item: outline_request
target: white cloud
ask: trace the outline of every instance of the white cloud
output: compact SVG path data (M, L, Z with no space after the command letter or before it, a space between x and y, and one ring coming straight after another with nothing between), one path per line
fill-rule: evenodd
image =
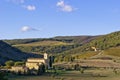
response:
M39 31L37 29L27 26L23 26L21 29L22 32L33 31Z
M64 6L64 1L59 1L59 3L58 1L56 5L59 6Z
M36 10L36 6L32 5L29 5L25 6L25 4L23 7L28 10L31 11L32 11Z
M11 2L20 6L21 7L26 9L27 10L32 11L36 10L36 6L34 5L26 5L25 2L27 0L8 0L6 1Z
M57 2L56 6L60 8L60 10L64 11L65 12L71 12L75 10L72 6L67 4L62 0L58 1L60 2Z

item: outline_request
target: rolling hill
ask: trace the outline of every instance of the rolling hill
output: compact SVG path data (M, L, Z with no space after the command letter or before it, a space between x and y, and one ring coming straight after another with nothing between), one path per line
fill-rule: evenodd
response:
M4 40L5 42L11 45L24 44L36 42L47 41L58 41L67 43L71 43L82 44L88 42L89 42L95 38L99 36L56 36L58 37L48 38L38 38L24 39L18 39L8 40Z
M27 57L25 54L16 48L13 47L2 41L0 41L0 62L3 63L8 60L21 60L25 58L26 57Z
M85 58L84 59L93 57L94 55L96 58L107 59L113 59L119 57L120 57L120 31L116 31L118 32L115 32L101 36L100 36L93 40L88 43L85 44L76 48L69 50L65 51L59 55L57 55L57 59L60 59L57 61L61 61L61 59L66 59L66 58L70 60L73 58L74 59L81 59ZM94 47L98 50L96 52L91 48Z
M48 38L40 39L42 38L34 39L23 39L7 40L3 40L6 42L14 47L15 47L23 52L30 53L42 53L47 52L47 53L56 55L57 53L57 59L60 59L60 61L64 59L64 57L66 61L66 58L70 60L72 60L71 57L75 59L80 58L91 58L95 56L96 57L100 57L102 58L104 57L105 59L104 55L105 56L109 55L108 56L107 58L111 58L109 57L112 56L120 57L120 31L116 31L118 32L114 32L109 34L98 36L59 36L52 38ZM98 50L96 52L91 48L94 47ZM102 55L102 57L101 56L101 55L97 55L99 54L103 54Z
M13 46L19 49L24 52L31 53L29 52L36 53L42 53L46 52L52 54L61 53L68 50L73 49L77 47L82 46L84 44L89 42L97 37L98 36L63 36L65 37L60 36L58 37L50 38L46 39L48 38L44 39L39 38L37 39L22 39L8 40L4 40L4 41Z
M105 50L109 49L113 47L119 47L120 45L120 31L116 32L114 32L106 35L100 36L93 40L88 43L85 44L74 49L69 50L71 51L67 51L65 52L69 54L70 52L71 54L74 53L74 54L77 53L75 54L82 52L91 51L92 50L91 47L96 47L96 49L101 50Z
M25 53L18 49L14 47L13 47L10 45L6 43L5 42L0 40L0 64L3 64L5 61L10 60L16 60L14 61L19 60L24 60L28 58L29 57L40 57L40 55L33 54L29 54Z

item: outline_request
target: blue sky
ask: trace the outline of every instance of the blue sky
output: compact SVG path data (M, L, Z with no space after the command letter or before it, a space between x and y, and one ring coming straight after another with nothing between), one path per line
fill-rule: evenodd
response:
M109 33L120 30L120 0L1 0L0 3L0 39L10 39L29 38L46 38L58 36L65 36L84 35L100 35Z

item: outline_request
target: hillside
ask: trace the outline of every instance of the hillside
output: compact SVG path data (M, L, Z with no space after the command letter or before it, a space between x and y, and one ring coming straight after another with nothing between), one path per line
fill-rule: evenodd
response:
M4 40L5 42L11 45L24 44L36 42L47 41L58 41L68 43L73 43L82 44L90 41L99 36L56 36L58 37L48 38L38 38L24 39L18 39L8 40Z
M6 43L2 41L0 41L0 62L2 63L6 61L7 60L11 60L9 59L14 60L21 60L25 58L26 57L27 57L24 53L17 49L13 47L12 47Z
M13 46L19 49L24 52L31 53L29 52L36 53L42 53L46 52L52 54L61 53L68 50L73 49L77 47L81 46L86 43L87 43L96 38L98 36L67 36L61 37L63 36L59 37L61 36L58 37L42 39L41 38L35 39L22 39L8 40L4 40L4 41Z
M96 48L104 50L104 49L108 49L112 47L115 47L120 46L120 31L116 31L118 32L115 32L108 34L104 36L98 37L98 38L94 40L89 43L91 47L92 46L95 46Z
M107 57L109 60L111 55L112 57L113 56L120 57L120 46L119 48L120 44L120 31L116 31L118 32L115 32L108 34L100 36L62 36L64 37L60 36L52 38L44 39L39 38L37 39L24 39L10 40L6 40L4 41L10 44L14 47L15 47L23 52L30 53L42 53L46 52L50 54L54 54L56 55L57 53L57 57L56 57L58 61L64 60L63 59L68 61L70 60L82 58L82 59L86 58L90 58L94 56L94 57L98 58L98 57L102 58L107 58L105 57L103 56L110 55L110 56ZM98 50L96 52L91 48L94 47ZM100 55L97 54L102 54L102 56Z
M65 58L69 59L70 58L71 61L72 58L76 59L90 58L91 57L96 56L97 59L98 57L102 59L107 58L107 59L114 58L110 56L119 57L120 57L120 31L117 32L114 32L109 34L98 37L95 39L91 41L90 42L76 48L66 51L59 55L58 55L57 59L60 59L57 61L62 61L60 60ZM90 47L95 47L97 50L97 52L96 52ZM67 57L69 56L71 57ZM106 56L108 57L105 57ZM72 55L72 57L71 56Z
M102 54L109 55L120 57L120 46L116 47L114 47L104 50L104 53Z
M0 64L3 64L5 61L10 60L24 60L29 57L37 57L38 56L39 58L39 55L28 54L24 53L18 49L13 47L12 46L8 44L3 41L0 40Z
M83 44L87 43L96 38L100 36L58 36L53 39L55 39L63 41L67 41L78 44Z
M70 45L70 43L68 43L57 41L42 41L38 42L34 42L25 44L21 44L13 45L14 46L49 46L47 45L51 46L64 45ZM72 46L72 43L71 44Z
M116 32L114 32L109 34L98 37L95 39L86 44L85 44L82 46L76 48L69 51L64 52L67 53L72 53L70 54L74 53L78 53L87 51L91 51L91 49L93 52L93 49L90 48L92 47L96 47L96 49L101 50L105 50L113 47L117 47L120 46L120 31Z

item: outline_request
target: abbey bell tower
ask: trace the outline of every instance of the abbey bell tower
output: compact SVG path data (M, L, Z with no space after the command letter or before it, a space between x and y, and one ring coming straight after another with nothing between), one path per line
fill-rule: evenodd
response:
M46 53L44 53L44 59L48 60L46 59L48 59L48 54Z

